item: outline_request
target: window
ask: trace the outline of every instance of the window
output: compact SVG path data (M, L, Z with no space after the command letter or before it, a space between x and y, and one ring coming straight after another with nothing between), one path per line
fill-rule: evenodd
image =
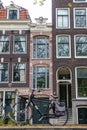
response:
M49 88L49 67L40 66L37 66L33 67L33 88L37 89L42 88Z
M33 58L49 58L49 38L44 36L37 36L39 37L34 37L33 43L34 41L33 46Z
M59 35L61 36L57 36L57 57L66 57L64 58L70 57L70 37L69 36L65 36Z
M0 36L0 53L8 53L9 52L9 48L10 38L9 36Z
M13 82L25 82L26 78L26 64L24 63L16 63L14 64L13 65Z
M69 17L69 9L57 9L57 26L56 24L57 28L62 28L60 29L65 28L69 28L69 22L70 24Z
M87 2L87 0L74 0L74 2L82 3L83 2Z
M75 45L76 53L76 57L87 57L87 36L83 35L84 36L76 36L75 38L76 44Z
M77 68L77 96L80 97L87 97L87 68Z
M1 84L3 82L8 82L8 63L0 63L0 80Z
M26 36L15 36L14 39L14 53L26 53Z
M9 10L9 19L17 19L17 10Z
M86 27L86 26L87 22L86 24L87 20L86 22L87 17L86 14L87 16L86 9L75 9L75 27L80 27L81 28Z

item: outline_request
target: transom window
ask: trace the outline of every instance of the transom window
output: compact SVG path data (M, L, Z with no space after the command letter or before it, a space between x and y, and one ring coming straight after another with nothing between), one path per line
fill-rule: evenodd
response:
M59 35L61 36L57 36L57 57L66 57L64 58L70 57L70 37L69 36L65 36Z
M9 36L0 36L0 53L8 53L9 51L10 38Z
M87 68L77 68L77 96L80 97L87 97Z
M41 88L45 88L43 89L48 88L49 88L49 67L41 66L36 66L34 67L33 68L33 88L37 89Z
M9 19L18 19L18 13L17 15L18 11L16 10L9 10Z
M76 42L75 46L76 52L76 57L87 57L87 36L85 35L81 35L83 36L75 36L75 40Z
M13 65L13 82L25 82L26 80L26 64L24 63L16 63L14 64Z
M58 28L69 28L70 19L69 21L70 17L69 19L69 9L58 9L56 10L57 18L56 23L57 21L56 26Z
M87 10L85 9L75 9L75 27L81 27L79 28L86 27L87 25L87 19L86 21L87 17Z
M27 47L26 43L27 45L26 40L26 36L14 36L14 53L26 53L26 45Z
M1 84L3 82L8 82L8 63L0 63L0 80Z
M34 37L33 44L33 58L49 58L49 38L44 36L37 36L39 37Z

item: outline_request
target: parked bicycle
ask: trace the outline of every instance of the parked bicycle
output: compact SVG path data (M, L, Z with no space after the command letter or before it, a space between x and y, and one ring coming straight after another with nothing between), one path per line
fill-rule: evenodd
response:
M25 104L24 109L22 105L21 107L21 103L20 101L18 102L14 105L9 113L9 117L13 122L18 123L28 123L32 120L34 115L33 114L33 109L34 109L38 112L40 119L39 117L38 121L46 120L47 122L48 123L52 125L59 125L57 124L65 125L67 123L68 119L68 110L64 102L59 102L55 99L59 98L56 96L52 96L52 99L49 99L49 103L47 101L43 100L43 101L35 97L36 95L33 93L37 90L32 90L32 92ZM48 104L47 110L46 108L45 112L42 112L38 106L36 102L38 102L36 101L48 103L47 106Z
M38 120L39 122L44 120L48 121L46 122L52 125L57 124L65 125L67 123L68 119L68 111L67 107L66 107L64 102L58 102L55 100L59 97L55 96L52 96L52 97L51 101L49 98L49 103L45 100L41 100L35 97L36 95L34 94L35 90L33 90L31 94L28 99L29 100L26 100L24 107L23 104L22 104L20 99L21 99L19 96L18 102L13 105L8 102L9 103L7 107L5 103L4 106L2 101L0 104L0 116L2 120L6 121L8 117L14 122L17 123L21 123L21 124L25 123L29 123L33 118L34 114L33 116L33 109L35 109L38 113L40 118ZM36 102L38 102L36 101L43 102L48 105L48 106L45 111L46 112L42 112ZM61 121L62 119L62 123Z

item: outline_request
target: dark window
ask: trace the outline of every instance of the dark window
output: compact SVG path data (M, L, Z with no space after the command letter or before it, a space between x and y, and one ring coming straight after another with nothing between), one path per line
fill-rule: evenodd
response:
M17 19L17 10L9 10L9 19Z

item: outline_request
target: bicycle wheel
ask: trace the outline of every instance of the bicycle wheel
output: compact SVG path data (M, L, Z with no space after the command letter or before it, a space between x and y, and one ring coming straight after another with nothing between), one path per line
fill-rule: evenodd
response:
M66 125L66 124L68 120L68 109L66 107L64 114L64 115L57 116L54 114L49 114L49 124L52 125L57 125L62 126Z
M5 107L3 106L3 102L1 102L0 105L0 119L4 120L5 118Z
M17 103L13 106L11 106L11 110L8 115L9 117L14 123L19 124L25 124L29 123L30 119L31 121L32 115L33 114L30 114L31 109L32 111L31 105L30 105L26 107L26 104L24 108L20 108L20 103L21 102Z
M25 108L24 109L20 109L20 103L17 103L13 106L11 106L11 110L8 114L9 118L15 123L25 123L26 121L26 112L27 112Z

